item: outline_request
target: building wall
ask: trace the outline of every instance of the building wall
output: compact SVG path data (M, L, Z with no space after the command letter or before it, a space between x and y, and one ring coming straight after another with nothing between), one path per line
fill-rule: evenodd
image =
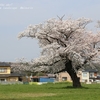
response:
M57 81L61 82L65 80L62 79L65 77L67 77L66 81L72 82L72 80L70 76L67 72L62 72L56 75L57 77ZM82 71L78 71L77 74L77 75L80 79L81 82L82 80Z
M62 73L58 73L56 76L56 80L60 82L65 81L67 81L72 82L71 78L67 72L60 72Z
M57 81L62 82L63 81L67 81L72 82L70 75L66 72L62 72L56 75L57 77ZM77 75L80 79L80 82L89 82L89 72L85 72L79 71L78 70ZM66 76L66 80L63 80L63 78L65 78Z
M89 72L82 72L82 78L81 82L89 82Z
M77 74L77 75L80 79L81 81L82 79L82 71L78 71Z
M18 77L10 77L6 79L8 80L6 81L18 81Z
M97 78L97 72L89 72L89 77L92 78Z
M90 82L91 81L90 78L92 77L93 78L97 78L97 72L91 72L91 73L87 71L79 71L78 70L77 75L80 79L80 82ZM72 82L71 78L67 72L62 72L57 74L56 75L56 80L60 82L64 81L68 81ZM66 78L66 80L62 79L65 78Z
M18 77L10 77L8 78L0 78L0 81L18 81Z
M2 72L0 72L0 74L10 74L11 72L10 67L4 67L0 66L0 69L8 69L6 71Z
M7 66L0 66L0 75L2 75L5 74L3 75L7 74L11 74L11 67ZM2 80L7 81L18 81L18 77L7 77L3 78L0 78L0 81L4 81Z

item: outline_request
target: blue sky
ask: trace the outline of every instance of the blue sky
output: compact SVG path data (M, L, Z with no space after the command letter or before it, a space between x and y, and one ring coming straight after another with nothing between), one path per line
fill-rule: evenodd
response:
M63 16L65 13L65 18L69 17L76 18L84 17L89 18L96 22L96 21L100 19L100 0L18 0L0 0L0 61L14 62L17 58L21 58L24 57L28 60L30 60L39 57L41 51L38 45L38 41L34 39L28 38L23 38L20 40L17 39L18 33L24 30L28 25L33 24L33 25L38 24L45 21L50 18L57 18L57 14L59 16ZM90 27L91 29L93 28L91 27Z

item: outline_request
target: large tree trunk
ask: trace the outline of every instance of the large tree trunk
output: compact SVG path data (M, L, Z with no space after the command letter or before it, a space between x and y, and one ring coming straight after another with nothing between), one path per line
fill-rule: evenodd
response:
M70 75L73 82L73 87L77 88L81 87L80 79L81 78L77 77L77 75L72 66L72 62L70 61L65 64L66 68L66 70L69 74Z

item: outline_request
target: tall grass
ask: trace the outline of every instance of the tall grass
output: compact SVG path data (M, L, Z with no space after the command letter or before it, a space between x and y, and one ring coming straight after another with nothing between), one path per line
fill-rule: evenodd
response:
M70 83L65 82L63 83L51 83L40 85L0 85L0 100L100 100L100 84L87 84L89 85L84 84L82 85L83 87L78 89L74 88L71 87L72 84Z

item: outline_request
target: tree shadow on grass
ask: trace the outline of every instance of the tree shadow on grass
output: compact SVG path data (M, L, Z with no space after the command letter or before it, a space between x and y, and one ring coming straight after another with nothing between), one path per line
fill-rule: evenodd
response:
M72 86L64 86L66 87L61 87L57 88L55 87L52 89L56 88L54 89L74 89L72 90L77 89L95 89L93 90L98 89L100 90L100 87L87 87L83 86L78 88L76 88Z
M77 88L76 88L72 86L67 86L63 87L49 87L49 89L90 89L87 87L82 87L84 86Z
M84 86L80 87L76 88L78 87L68 86L67 87L63 87L63 88L68 89L90 89L87 87L82 87Z

